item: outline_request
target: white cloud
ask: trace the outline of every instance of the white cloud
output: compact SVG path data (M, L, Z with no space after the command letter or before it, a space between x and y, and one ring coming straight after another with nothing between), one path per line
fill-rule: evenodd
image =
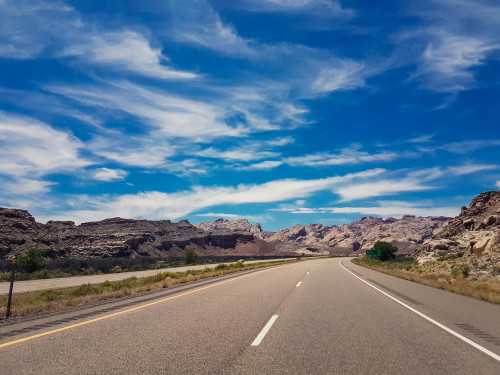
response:
M124 179L128 174L128 172L124 170L118 169L100 168L92 171L91 172L92 175L94 179L102 181L119 181Z
M336 189L335 192L341 196L343 202L387 195L391 195L396 193L422 191L433 189L431 186L422 185L419 180L406 178L408 179L396 180L381 180L376 182L370 183L354 184Z
M174 30L176 41L196 45L233 56L248 57L255 55L257 52L252 46L252 41L240 37L232 26L223 24L220 16L211 6L207 1L201 1L196 4L196 11L184 6L176 6L172 7L174 17L179 20L179 25Z
M393 152L384 152L370 153L362 151L356 146L343 149L337 154L327 153L319 153L296 157L290 157L283 160L286 164L293 166L311 166L315 167L337 165L342 165L355 164L379 161L391 161L399 158L411 156L414 157L414 153L409 154L405 152L401 153Z
M440 92L454 93L476 87L475 73L473 69L483 64L493 52L500 50L500 23L498 23L499 6L493 2L489 2L470 0L445 0L441 1L429 0L414 6L411 11L411 15L420 17L424 25L413 31L401 35L400 40L406 48L409 40L416 44L420 55L417 72L413 78L421 80L424 87Z
M327 213L340 214L351 214L372 215L386 217L393 217L400 218L405 215L411 215L427 217L428 216L440 216L455 217L460 211L459 207L437 206L429 202L424 202L386 201L376 201L377 205L372 206L344 207L331 207L313 208L303 207L303 205L282 207L273 211L279 211L288 212L292 214L323 214Z
M432 206L428 207L422 207L410 204L406 205L398 205L397 201L395 205L385 205L366 207L337 207L331 208L331 213L358 213L364 215L375 215L385 217L391 216L392 217L400 218L404 215L411 215L427 217L428 216L438 216L455 217L460 213L460 209L456 207L449 207L445 206L441 207Z
M490 140L475 140L456 142L449 143L438 146L431 149L426 149L426 151L430 151L437 149L447 151L453 153L465 154L481 149L491 147L495 147L500 146L500 140L496 139L492 139Z
M29 177L17 177L19 178L9 179L0 178L0 192L5 195L13 197L22 195L31 196L46 193L50 191L50 186L56 184L53 182L47 181L28 178ZM14 201L16 200L14 197Z
M365 86L363 71L365 67L364 64L353 61L345 60L337 60L332 67L327 66L319 70L315 79L311 85L311 92L316 94L325 93L342 90L351 90Z
M270 161L265 161L258 163L252 164L248 166L241 167L238 169L245 170L268 170L273 169L284 164L284 162L280 161L272 161L268 160Z
M444 31L436 30L433 33L434 40L428 44L423 54L422 64L419 68L417 75L428 75L429 79L426 83L427 86L437 91L450 92L455 92L465 90L475 86L475 78L471 68L475 66L481 65L487 54L500 48L500 43L486 41L482 39L468 36L458 35L451 35ZM438 77L438 82L431 79Z
M241 136L248 133L251 129L244 128L242 124L232 127L227 125L224 121L226 113L225 108L199 101L187 99L160 91L150 89L127 82L116 82L103 86L45 86L47 90L73 99L90 106L117 110L139 118L155 130L155 137L183 137L204 142L211 139L219 137Z
M57 130L46 124L30 118L14 116L0 112L0 147L2 151L0 155L0 173L21 178L29 176L42 176L46 174L74 170L91 164L91 162L79 156L79 150L84 146L81 141L69 133Z
M152 48L145 36L134 30L109 31L94 24L86 23L75 9L59 1L47 2L43 1L35 2L8 1L0 4L0 36L3 40L0 44L0 56L16 59L31 59L44 55L50 58L75 57L79 63L90 64L101 67L105 66L108 70L126 71L158 79L191 79L197 77L195 73L178 70L164 65L169 59L161 53L161 48Z
M449 167L444 170L446 172L452 175L456 176L460 176L475 173L481 171L496 169L498 169L500 166L496 165L474 164L465 164L460 166L454 167Z
M262 151L239 149L235 149L223 151L213 148L209 148L204 150L196 152L195 155L203 157L208 158L222 159L228 161L249 161L258 160L269 157L279 156L280 154L276 152L266 151Z
M117 196L82 197L78 203L79 207L86 206L90 209L71 211L58 217L74 220L78 222L94 220L100 220L105 218L118 216L128 218L143 218L158 219L163 218L176 219L205 208L225 204L267 203L307 197L316 192L331 189L339 183L360 179L371 178L380 174L385 170L375 169L341 176L331 177L321 179L307 180L288 179L272 181L263 184L239 185L235 187L210 187L196 186L189 190L177 193L147 192Z
M188 79L195 78L196 74L173 69L163 65L161 62L169 60L163 56L160 49L153 49L143 35L133 31L124 30L126 31L95 33L90 35L79 44L68 47L61 53L61 56L77 56L86 61L120 70L124 70L159 79Z
M281 160L271 160L249 165L241 169L265 170L274 168L285 164L294 167L323 167L341 165L351 165L374 162L389 162L397 159L406 158L415 158L420 156L420 153L412 151L394 152L390 152L386 151L370 153L365 151L361 151L361 147L357 145L352 146L341 150L337 153L331 153L323 152L298 156L281 158Z
M496 186L500 191L500 180L496 182Z
M293 13L304 14L322 17L351 17L356 13L352 10L343 8L339 1L329 0L257 0L259 1L252 0L248 1L239 2L239 8L244 7L247 11L262 12L272 12Z
M431 141L434 137L434 134L430 134L428 135L424 135L410 139L406 142L411 143L427 143Z

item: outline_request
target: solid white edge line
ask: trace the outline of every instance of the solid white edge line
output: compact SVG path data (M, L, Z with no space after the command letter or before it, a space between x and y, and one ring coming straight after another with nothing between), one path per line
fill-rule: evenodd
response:
M262 341L274 323L277 319L279 315L273 315L271 318L259 334L252 343L251 346L259 346L259 345Z
M297 287L299 287L302 283L303 282L298 282L296 286Z
M345 270L355 277L376 290L408 309L418 315L447 332L463 341L479 350L485 354L489 356L498 361L500 361L500 356L467 338L449 328L429 317L419 311L404 303L376 287L359 277L349 270L344 266L343 267L342 261L339 261L339 265Z

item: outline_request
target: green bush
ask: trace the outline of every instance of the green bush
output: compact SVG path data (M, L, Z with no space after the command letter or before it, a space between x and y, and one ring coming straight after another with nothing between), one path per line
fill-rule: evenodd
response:
M381 241L377 241L374 246L374 250L379 250L381 251L380 260L385 261L387 261L395 258L395 254L398 250L399 249L395 246L387 242Z
M194 250L190 249L186 251L185 256L185 263L188 264L192 264L196 263L198 256L196 252Z
M47 262L45 259L45 252L36 248L32 248L28 250L27 255L19 258L18 262L20 267L22 271L28 273L32 273L42 269L47 266Z

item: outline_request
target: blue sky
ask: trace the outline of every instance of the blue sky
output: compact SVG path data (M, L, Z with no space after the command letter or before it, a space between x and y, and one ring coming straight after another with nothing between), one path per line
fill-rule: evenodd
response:
M301 223L343 224L365 216L438 215L455 216L477 193L500 188L500 3L479 0L361 1L312 0L185 0L125 2L0 0L0 206L28 209L40 222L55 219L81 222L115 217L204 221L245 217L271 231Z

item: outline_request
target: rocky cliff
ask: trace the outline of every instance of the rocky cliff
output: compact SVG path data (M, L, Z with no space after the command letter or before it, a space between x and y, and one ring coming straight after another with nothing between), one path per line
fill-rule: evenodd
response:
M229 221L221 218L211 222L202 222L194 226L207 232L214 232L237 233L250 233L256 238L263 239L265 236L263 231L259 223L253 225L246 219L238 219Z
M493 251L500 251L500 191L489 191L479 195L473 199L469 207L462 207L461 212L457 217L450 221L444 229L425 242L417 254L420 257L431 257L436 255L440 251L462 251L472 254L479 255L483 253L490 253Z
M34 247L44 250L50 257L73 257L78 258L101 257L129 257L145 255L159 257L182 256L188 247L194 249L201 255L272 255L276 252L272 246L258 239L260 226L247 226L240 231L231 229L239 227L239 223L217 223L208 231L192 225L186 221L176 223L166 220L155 221L114 218L101 221L84 223L77 225L69 221L50 221L46 224L38 223L27 211L15 209L0 208L0 256L9 258L26 253L29 248Z
M363 250L372 248L375 242L382 240L396 244L401 251L410 253L416 250L424 241L440 231L450 218L444 217L418 217L407 215L401 219L389 218L385 219L370 217L366 217L354 222L338 226L324 226L320 224L312 224L304 226L297 224L291 228L283 229L275 233L269 240L294 241L312 247L336 249L341 252Z

